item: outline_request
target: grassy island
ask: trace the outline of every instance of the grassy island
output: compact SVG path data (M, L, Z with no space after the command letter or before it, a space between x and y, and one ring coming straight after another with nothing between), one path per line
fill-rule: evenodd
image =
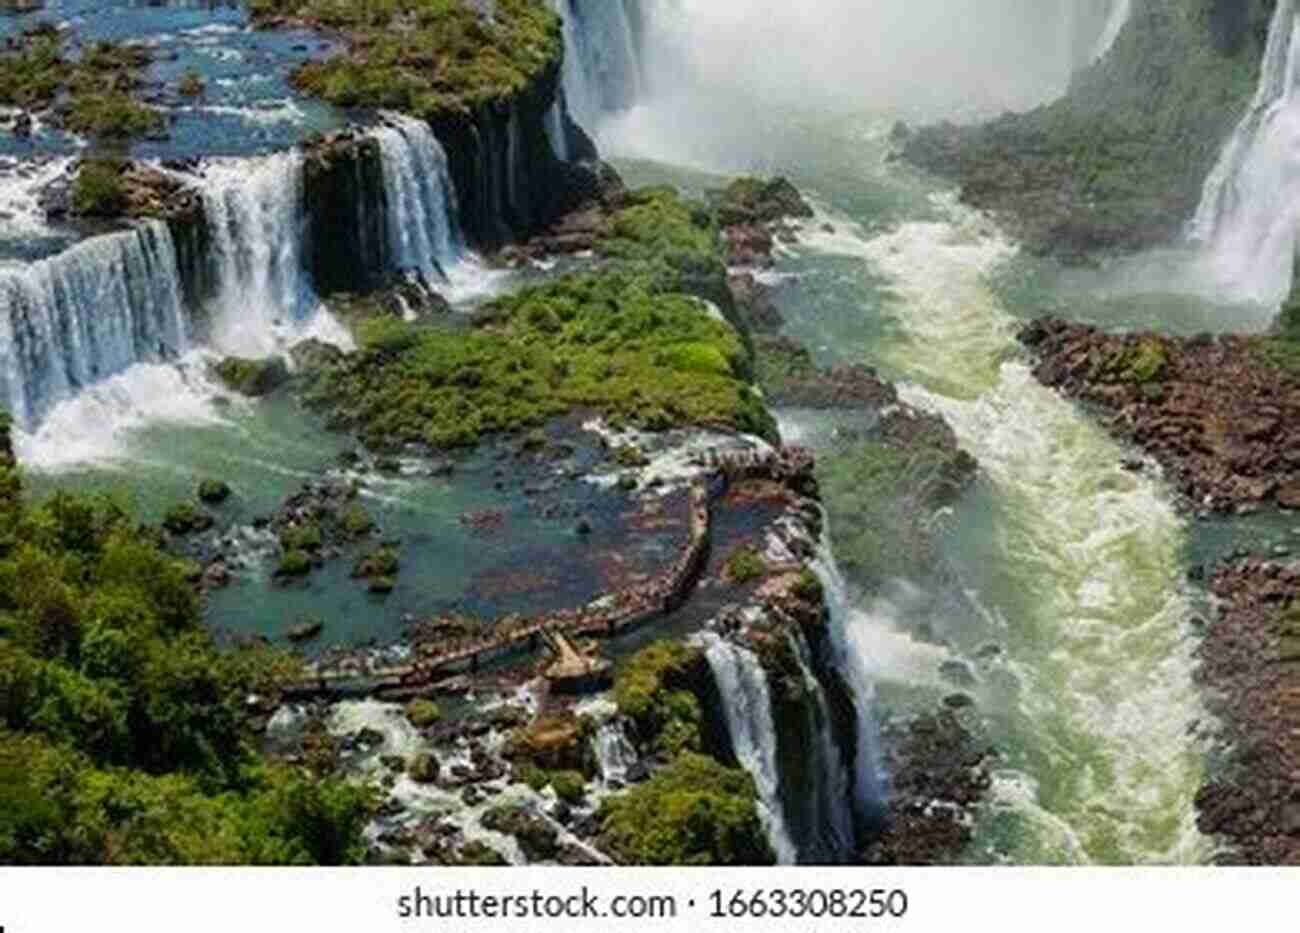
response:
M364 4L336 0L251 0L249 10L257 26L302 25L341 35L347 51L303 65L291 77L297 88L338 106L391 108L425 118L466 111L519 94L539 75L559 62L564 52L560 20L541 0L495 0L490 17L465 0L373 0Z
M84 48L78 58L68 54L69 32L50 26L40 26L24 34L13 49L0 52L0 104L35 110L50 110L64 129L98 139L123 140L157 132L164 126L163 114L136 99L134 94L143 80L142 73L152 60L149 51L141 46L100 42Z

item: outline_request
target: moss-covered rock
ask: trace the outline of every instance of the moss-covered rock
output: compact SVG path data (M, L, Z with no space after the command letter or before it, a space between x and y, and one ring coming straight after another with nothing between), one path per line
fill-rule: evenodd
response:
M407 773L414 782L422 784L431 784L437 781L441 770L438 760L429 752L420 752L411 757L407 765Z
M757 797L752 778L744 770L727 768L713 759L688 752L654 774L649 781L602 802L598 815L601 825L599 846L625 865L771 865L775 860L757 811Z
M201 502L211 504L219 504L227 500L232 493L230 486L224 481L210 478L200 481L197 490L197 495Z
M575 771L591 774L593 763L588 741L592 733L592 725L588 719L566 712L539 717L525 727L516 730L511 736L506 748L506 756L521 768L531 767L546 771Z
M207 530L213 526L214 520L211 515L192 503L186 502L181 502L170 507L163 516L162 527L173 534L186 535Z
M290 550L283 553L280 560L275 573L277 577L285 578L300 577L309 574L312 568L312 559L305 551L297 550Z
M289 374L285 360L279 356L262 359L252 359L237 357L228 357L218 362L213 368L214 374L230 389L242 394L256 397L266 395L273 391L288 380Z
M791 182L781 176L768 180L750 177L741 177L713 196L719 221L723 227L741 224L768 224L788 219L806 219L814 216L814 212Z
M417 728L422 729L432 725L442 718L441 708L433 701L425 699L416 699L409 702L405 708L405 714L408 720Z
M526 858L531 862L547 861L554 858L558 850L559 831L545 818L533 812L523 805L503 805L488 810L479 821L485 828L515 837Z

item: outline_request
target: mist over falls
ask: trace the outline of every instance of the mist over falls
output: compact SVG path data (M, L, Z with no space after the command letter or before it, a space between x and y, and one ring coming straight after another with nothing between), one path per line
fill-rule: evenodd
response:
M621 152L687 146L693 138L728 136L738 142L753 125L752 111L767 109L889 113L916 119L971 118L1040 104L1062 93L1074 72L1101 58L1132 11L1129 0L920 0L911 3L828 0L813 4L793 4L771 0L556 0L573 40L565 77L566 95L576 120Z

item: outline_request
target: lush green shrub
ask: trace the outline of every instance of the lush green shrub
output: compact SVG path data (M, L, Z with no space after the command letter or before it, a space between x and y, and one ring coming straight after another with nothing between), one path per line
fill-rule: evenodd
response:
M119 158L102 158L83 159L72 186L72 206L75 213L86 216L116 217L122 214L128 207L127 196L121 180L121 173L125 163Z
M625 865L769 865L775 860L759 818L753 779L741 769L728 769L711 758L687 752L657 772L647 782L603 801L598 816L602 827L599 843Z
M206 530L214 524L213 517L190 502L181 502L170 507L165 513L162 524L165 529L175 534L184 535Z
M308 575L313 567L310 555L303 550L286 550L282 555L275 574L280 577L295 577Z
M616 674L614 696L620 712L634 721L639 739L669 754L700 749L701 707L695 691L699 686L703 660L699 649L679 642L665 640L651 644L624 662Z
M751 546L738 548L728 557L725 567L726 572L733 582L744 584L762 576L766 571L766 565L762 556L757 549Z
M245 719L246 697L296 674L297 661L263 648L218 652L202 626L196 594L186 579L188 567L159 550L156 535L136 525L118 504L106 498L61 494L34 506L17 497L0 500L0 564L0 864L330 863L359 861L363 853L362 828L371 809L370 792L339 782L257 765ZM7 437L0 440L0 452L9 451Z

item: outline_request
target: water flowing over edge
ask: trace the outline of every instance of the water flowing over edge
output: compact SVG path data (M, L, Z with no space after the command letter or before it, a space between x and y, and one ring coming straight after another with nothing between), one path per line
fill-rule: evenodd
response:
M798 852L786 826L777 761L776 737L766 672L753 653L711 632L703 632L698 636L722 697L729 733L737 759L754 780L759 796L759 812L779 864L794 864Z
M1295 106L1295 89L1300 76L1300 21L1295 0L1279 0L1270 27L1259 83L1253 101L1223 148L1219 160L1205 182L1202 197L1189 229L1189 237L1206 245L1208 269L1218 285L1243 298L1276 307L1291 290L1297 230L1300 225L1294 149L1300 138L1300 114Z

